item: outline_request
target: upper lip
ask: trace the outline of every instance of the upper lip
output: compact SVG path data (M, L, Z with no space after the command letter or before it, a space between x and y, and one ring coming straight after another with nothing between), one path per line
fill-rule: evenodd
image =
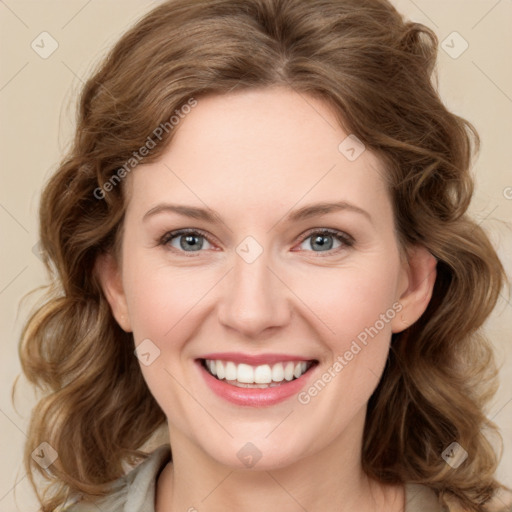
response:
M255 355L231 352L223 352L221 353L211 353L203 355L198 359L201 359L231 361L237 364L247 364L252 366L256 366L266 364L273 364L281 362L294 361L294 362L303 361L317 361L312 358L305 358L305 356L285 354L261 354Z

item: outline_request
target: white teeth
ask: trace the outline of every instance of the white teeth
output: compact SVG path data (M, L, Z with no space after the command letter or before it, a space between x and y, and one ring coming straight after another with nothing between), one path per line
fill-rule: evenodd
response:
M303 361L304 362L299 362L295 367L293 375L297 378L305 372L307 368L307 363Z
M290 381L303 375L310 366L306 361L278 363L271 365L265 364L254 367L246 364L236 364L232 361L212 360L206 360L206 366L210 373L215 376L220 380L225 380L240 387L272 387L278 385L284 380Z
M219 379L224 379L225 377L224 363L221 361L216 361L216 374Z
M237 378L237 369L236 365L232 362L228 361L225 366L225 376L226 380L236 380Z
M269 365L262 365L255 368L254 374L254 382L258 384L269 384L272 380L272 371Z
M283 365L282 363L278 363L272 366L272 380L276 382L280 382L285 379L284 378L284 370Z
M252 366L245 364L239 364L237 368L237 380L242 383L248 383L246 384L254 383L254 370Z
M284 368L284 377L287 381L291 381L293 378L294 370L295 366L293 362L288 362Z

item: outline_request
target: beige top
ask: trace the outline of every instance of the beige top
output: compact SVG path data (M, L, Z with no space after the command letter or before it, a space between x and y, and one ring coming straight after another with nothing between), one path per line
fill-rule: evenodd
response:
M94 504L81 502L64 506L61 512L154 512L156 482L160 473L170 460L170 446L166 444L159 447L144 461L126 475L113 483L113 493ZM425 486L414 484L405 484L406 506L404 512L443 512L443 508L439 504L435 493Z

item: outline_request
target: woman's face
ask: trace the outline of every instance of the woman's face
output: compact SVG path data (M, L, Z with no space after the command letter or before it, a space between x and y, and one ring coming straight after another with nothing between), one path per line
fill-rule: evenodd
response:
M238 467L277 468L348 443L358 449L368 400L378 383L388 354L391 336L416 320L426 307L434 275L433 259L417 250L419 263L405 264L400 255L389 195L383 177L385 171L377 158L341 129L325 102L281 87L199 99L196 107L175 128L175 137L159 162L139 166L130 176L120 265L102 273L109 300L120 326L133 333L144 378L168 419L172 443L179 439L196 451L226 465ZM216 360L210 365L222 382L205 368L204 360ZM257 380L260 387L248 384Z

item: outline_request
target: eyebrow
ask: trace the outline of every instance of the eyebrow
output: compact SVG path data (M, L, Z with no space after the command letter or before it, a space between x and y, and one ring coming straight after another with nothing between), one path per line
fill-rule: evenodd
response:
M290 213L284 217L287 222L295 222L339 211L349 211L363 215L372 223L372 218L368 212L350 203L343 201L338 202L321 202L305 206ZM174 213L186 217L205 221L210 223L223 222L219 214L209 208L200 208L192 206L163 203L152 208L143 215L143 222L155 215L162 213Z

